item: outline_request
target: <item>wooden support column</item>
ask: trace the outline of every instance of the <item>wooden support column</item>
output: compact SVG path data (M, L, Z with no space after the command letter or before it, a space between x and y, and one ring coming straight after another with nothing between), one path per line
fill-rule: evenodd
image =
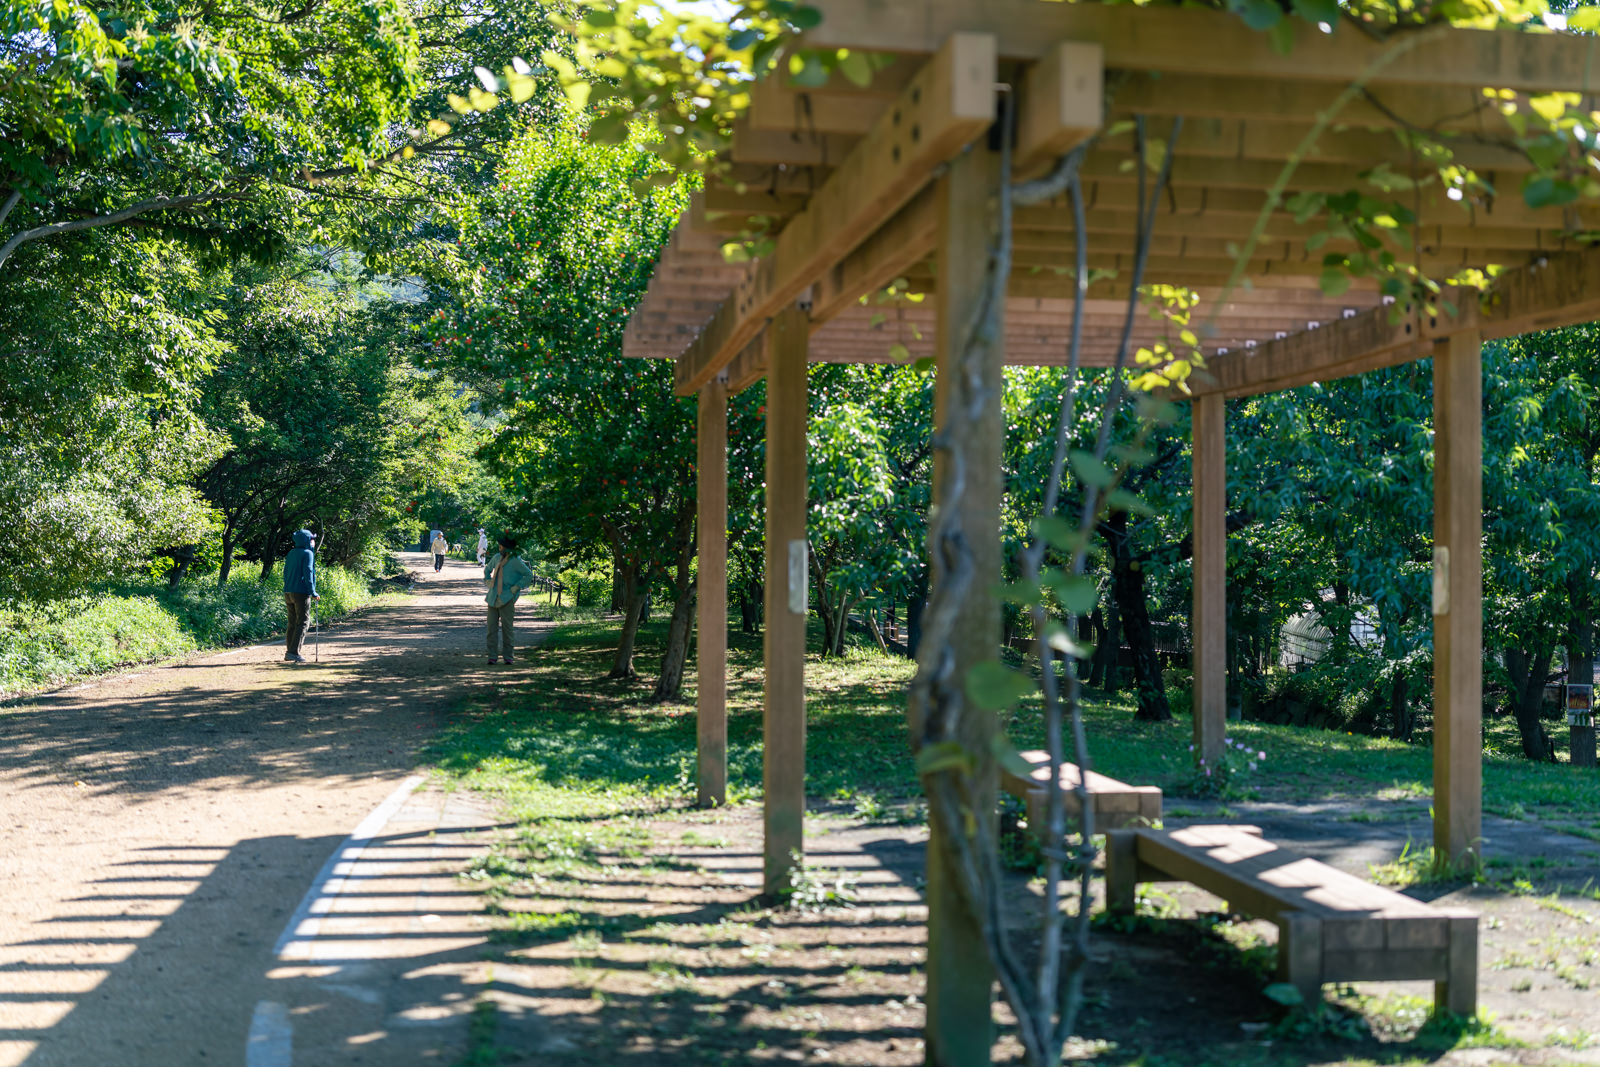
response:
M958 890L955 868L945 842L970 831L960 826L947 826L931 813L927 859L928 942L926 976L926 1063L935 1067L961 1067L990 1063L995 1036L992 1008L995 977L978 920ZM958 361L983 294L989 247L995 236L999 159L980 142L953 162L939 189L935 425L945 434L951 404L969 399L971 386ZM1001 640L1000 608L993 591L1002 579L999 536L1004 428L1002 408L1003 322L981 368L978 388L985 394L981 415L954 444L967 458L959 506L961 527L972 556L973 571L950 638L956 679L965 679L975 664L996 659ZM962 744L973 759L974 816L995 821L997 779L992 742L998 728L997 716L969 704L963 710ZM935 452L935 501L951 474L944 450ZM942 577L938 559L931 562L931 581L936 585Z
M769 895L788 888L794 855L802 853L805 805L805 709L804 668L808 583L808 552L806 536L807 472L806 460L808 317L796 306L779 311L767 328L765 594L764 641L765 686L763 725L764 843L764 889Z
M1433 351L1434 390L1435 498L1433 582L1434 660L1434 845L1436 854L1457 863L1481 852L1482 576L1482 384L1481 339L1476 332L1455 333L1435 344Z
M700 389L697 416L697 536L698 556L697 597L697 753L698 757L697 800L698 807L719 807L726 803L727 763L726 691L727 603L727 387L725 379L717 376Z
M1214 764L1222 755L1226 726L1226 455L1225 400L1219 393L1197 396L1192 403L1193 532L1192 633L1194 682L1193 737L1196 756Z

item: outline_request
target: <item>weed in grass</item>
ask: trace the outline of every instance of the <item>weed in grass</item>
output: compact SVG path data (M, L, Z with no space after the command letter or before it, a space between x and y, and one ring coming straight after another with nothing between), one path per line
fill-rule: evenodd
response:
M502 1051L495 1043L498 1026L498 1011L494 1002L486 998L481 998L474 1003L469 1022L467 1048L465 1054L457 1063L456 1067L494 1067L503 1061Z
M1369 875L1378 884L1402 888L1411 886L1469 881L1475 884L1483 881L1485 876L1482 859L1474 854L1465 865L1453 863L1443 854L1436 853L1432 845L1414 849L1409 837L1399 856L1389 863L1369 865Z
M728 840L723 837L713 837L702 834L694 830L688 830L681 835L680 842L683 846L714 848L720 849L728 846Z
M1546 897L1540 898L1538 902L1540 908L1571 918L1585 925L1590 925L1594 923L1596 918L1593 914L1565 903L1561 899L1560 888Z
M792 865L789 875L789 888L782 895L784 903L789 907L802 912L818 912L832 909L853 907L857 900L858 875L848 870L835 870L808 865L799 854L791 855Z

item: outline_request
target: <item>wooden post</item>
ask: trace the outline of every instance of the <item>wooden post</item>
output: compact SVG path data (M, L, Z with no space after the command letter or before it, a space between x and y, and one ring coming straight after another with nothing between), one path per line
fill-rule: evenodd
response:
M767 327L765 609L764 632L765 687L763 725L764 841L764 890L769 895L787 889L794 856L802 853L805 804L805 716L804 661L807 613L808 563L806 532L807 476L806 460L808 316L796 306L782 310Z
M1572 766L1594 768L1597 764L1596 728L1592 725L1571 725L1569 729L1569 759Z
M978 921L959 891L946 840L970 831L945 825L930 813L927 876L928 925L925 1063L939 1067L989 1064L995 1038L992 1004L995 977ZM979 143L953 162L938 192L938 267L935 420L943 435L952 399L967 399L970 387L958 363L984 289L989 248L995 236L999 157ZM981 417L964 428L964 440L953 442L966 456L959 520L972 556L973 572L950 639L956 679L964 679L975 664L997 658L1001 637L999 606L992 591L1001 579L999 534L1004 430L1002 409L1003 324L980 371L979 389L985 394ZM974 817L995 820L997 773L992 753L998 719L968 704L963 713L962 743L974 760ZM944 450L935 452L935 501L951 472ZM942 570L933 560L932 581L939 582Z
M726 539L727 521L727 390L725 378L715 377L699 392L697 418L697 549L698 553L697 624L697 806L716 807L726 804L727 760L726 688L727 601Z
M1220 393L1196 397L1192 404L1193 531L1192 632L1194 685L1193 734L1196 757L1214 765L1222 756L1226 726L1226 402Z
M1481 576L1482 488L1482 384L1480 336L1471 332L1454 334L1433 346L1434 396L1435 496L1433 584L1434 655L1434 845L1437 855L1457 864L1479 853L1481 836L1482 596Z

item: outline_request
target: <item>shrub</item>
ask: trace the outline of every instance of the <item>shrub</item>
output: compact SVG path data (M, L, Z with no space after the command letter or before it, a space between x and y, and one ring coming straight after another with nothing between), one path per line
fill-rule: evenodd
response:
M194 650L260 640L282 632L286 625L286 609L279 581L260 582L253 574L239 574L221 586L212 578L195 579L169 591L164 584L134 586L60 600L39 606L0 605L0 691L35 689L78 675L102 672L123 666L185 654ZM318 567L319 616L329 621L349 613L371 600L366 577L333 565Z

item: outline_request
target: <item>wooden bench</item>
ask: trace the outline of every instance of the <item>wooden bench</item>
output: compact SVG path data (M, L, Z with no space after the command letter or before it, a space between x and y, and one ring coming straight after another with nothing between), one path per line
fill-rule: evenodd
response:
M1093 807L1093 830L1098 833L1135 824L1153 824L1161 819L1162 792L1155 786L1131 786L1090 770L1086 782ZM1038 750L1020 753L1035 768L1030 778L1021 777L1002 766L1000 771L1002 787L1025 802L1030 827L1042 834L1047 822L1048 784L1048 754ZM1060 768L1059 784L1064 793L1065 809L1069 823L1079 815L1079 804L1076 792L1079 780L1078 766L1064 762Z
M1215 825L1164 831L1141 829L1114 831L1107 836L1106 873L1107 906L1111 911L1132 912L1138 883L1157 881L1186 881L1225 899L1233 910L1274 922L1279 928L1278 972L1280 980L1296 985L1309 1006L1320 1002L1320 986L1326 982L1428 979L1435 981L1435 1006L1466 1017L1476 1013L1477 916L1469 911L1435 907L1272 844L1254 827Z

